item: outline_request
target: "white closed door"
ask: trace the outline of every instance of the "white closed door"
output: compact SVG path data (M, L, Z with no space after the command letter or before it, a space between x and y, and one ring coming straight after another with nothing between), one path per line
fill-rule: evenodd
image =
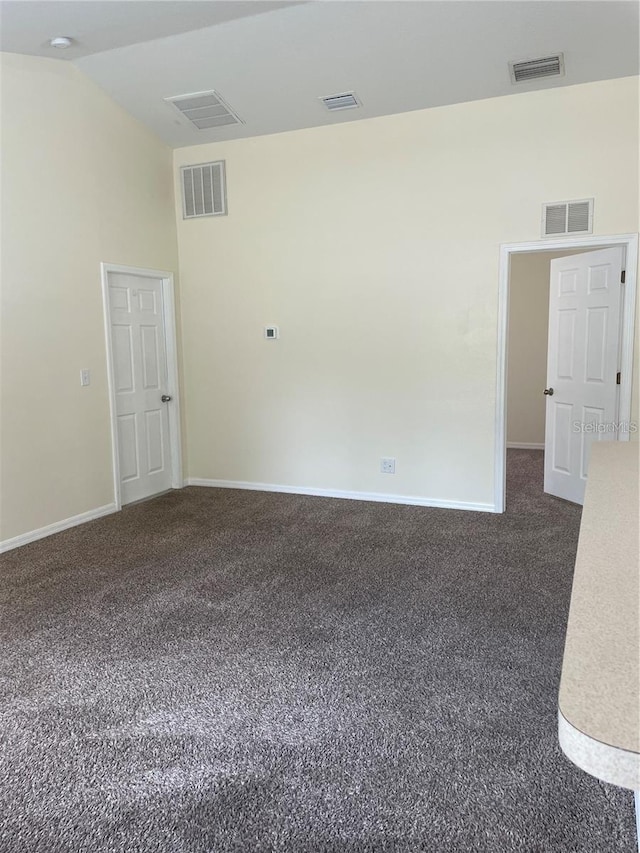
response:
M162 279L119 273L108 273L108 292L111 340L112 373L121 500L123 504L142 499L169 489L172 481L168 406L171 400L166 400L168 383Z
M612 248L556 259L551 262L547 375L544 481L544 491L583 505L588 469L590 448L593 441L617 439L616 422L618 407L618 385L621 297L622 248Z

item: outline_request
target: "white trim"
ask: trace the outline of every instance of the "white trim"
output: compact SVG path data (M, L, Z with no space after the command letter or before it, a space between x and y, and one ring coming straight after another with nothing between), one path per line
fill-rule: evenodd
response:
M48 525L43 527L0 542L0 553L22 546L62 531L85 523L116 512L117 508L114 502Z
M111 272L158 279L162 282L163 310L167 363L168 394L173 398L168 410L169 422L171 465L171 485L175 490L183 487L181 427L177 338L173 273L169 271L156 270L105 263L101 263L101 274L105 336L106 342L108 387L110 411L114 500L117 511L122 507L120 487L115 396L113 377L113 360L108 290L108 277Z
M629 422L631 418L631 404L634 324L637 278L638 246L639 234L629 234L547 239L522 243L502 244L500 250L498 311L498 336L496 382L495 439L494 492L495 512L504 512L506 484L506 397L508 322L510 267L511 255L521 253L535 253L580 248L588 249L621 246L625 249L625 260L626 280L625 284L621 341L621 380L618 413L618 421ZM629 433L620 433L617 440L629 441Z
M480 512L496 512L494 506L490 504L442 500L416 496L407 496L382 493L371 493L309 487L212 479L190 478L185 481L185 485L192 486L259 491L366 501L419 506Z
M511 442L507 442L506 446L509 449L545 450L545 443L533 443Z

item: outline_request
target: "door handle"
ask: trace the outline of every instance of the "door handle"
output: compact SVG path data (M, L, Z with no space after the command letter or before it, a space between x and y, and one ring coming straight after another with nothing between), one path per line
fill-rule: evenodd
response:
M544 390L544 395L551 396L553 396L554 392L554 390L551 386L550 388Z
M166 403L167 402L171 401L172 397L169 395L163 394L161 397L161 401Z

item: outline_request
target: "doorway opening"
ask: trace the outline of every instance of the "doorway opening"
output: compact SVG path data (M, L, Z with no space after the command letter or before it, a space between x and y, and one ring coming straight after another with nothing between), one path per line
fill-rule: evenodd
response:
M551 399L542 395L547 390L545 373L548 320L549 275L546 278L546 294L543 289L532 302L526 292L527 274L521 275L517 285L519 292L512 290L512 276L527 270L530 274L537 269L539 274L552 260L609 248L621 250L625 277L620 289L619 357L620 384L616 388L616 422L629 425L631 412L633 348L638 252L638 234L581 237L536 241L501 245L500 270L496 415L495 480L495 507L497 512L504 512L506 488L506 457L508 444L525 449L542 451L546 442L546 432L541 429L546 420L545 407L535 403ZM526 359L527 345L530 353L537 349L539 357L537 369L529 364L527 386L514 390L514 383L509 384L508 363L510 320L512 306L522 329L526 327L526 314L530 311L528 337L521 349L521 358ZM529 401L519 416L508 410L509 391ZM620 430L614 437L620 440L629 440L629 430ZM545 347L544 357L540 356L540 347Z
M117 510L124 506L183 486L180 426L180 408L173 275L169 272L108 264L101 264L111 424L114 497Z

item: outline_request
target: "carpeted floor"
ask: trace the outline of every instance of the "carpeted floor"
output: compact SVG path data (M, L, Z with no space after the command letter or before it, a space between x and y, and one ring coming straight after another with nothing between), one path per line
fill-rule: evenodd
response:
M601 783L576 769L560 754L556 733L557 692L580 512L578 507L542 494L541 452L509 451L509 511L503 516L288 495L187 488L9 553L2 558L0 844L3 853L297 851L371 851L496 851L631 853L634 849L632 794Z

